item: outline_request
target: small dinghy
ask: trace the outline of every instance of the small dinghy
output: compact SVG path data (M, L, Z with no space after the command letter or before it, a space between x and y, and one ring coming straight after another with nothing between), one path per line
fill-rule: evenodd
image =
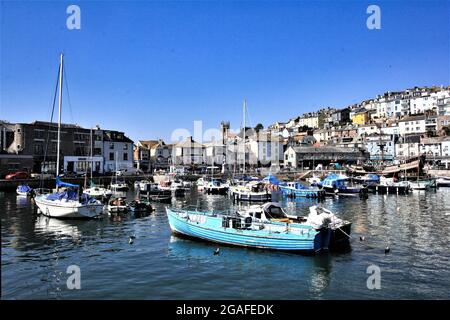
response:
M29 186L25 184L23 185L19 185L16 190L16 193L21 196L28 196L32 195L33 191L33 189Z
M224 183L219 179L213 179L207 183L204 189L204 191L208 194L218 194L223 195L227 194L229 187L228 185Z
M107 207L108 213L112 214L119 213L125 213L128 211L128 207L124 199L122 198L113 198L109 200Z
M243 185L238 185L230 187L230 193L233 201L238 201L259 202L264 202L271 201L271 194L266 187L264 183L256 181L252 181Z
M167 203L171 203L172 199L172 196L170 195L157 194L153 195L149 195L148 198L151 201L156 202Z
M141 201L137 199L129 203L128 206L129 211L136 214L139 213L148 213L153 211L154 210L150 203Z

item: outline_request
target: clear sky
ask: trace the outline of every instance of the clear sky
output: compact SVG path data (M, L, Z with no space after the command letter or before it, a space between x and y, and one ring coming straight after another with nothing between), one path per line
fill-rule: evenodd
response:
M251 126L261 122L264 126L327 106L342 107L385 92L416 86L449 85L450 33L448 1L254 1L169 1L157 2L135 1L56 1L1 1L1 92L0 119L16 122L29 122L35 120L49 120L60 52L64 52L71 107L65 95L63 121L90 127L97 124L104 128L122 130L133 139L169 138L175 128L193 129L193 120L202 120L204 128L217 128L222 120L229 120L233 129L241 125L243 98L247 99ZM369 30L366 26L367 6L375 3L381 7L381 30ZM67 8L72 3L81 7L81 30L66 29Z

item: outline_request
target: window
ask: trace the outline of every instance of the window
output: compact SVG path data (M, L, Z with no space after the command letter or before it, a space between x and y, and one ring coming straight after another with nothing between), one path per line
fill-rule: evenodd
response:
M124 161L128 161L128 153L124 153L123 155L123 159Z
M43 145L41 144L35 144L34 147L34 154L38 155L42 155L44 153L43 150L44 152Z
M112 151L109 155L109 159L110 161L114 161L114 154Z
M128 145L126 142L123 147L123 150L128 150Z
M113 151L114 147L114 142L110 142L110 149L112 149Z
M34 136L36 139L40 139L44 138L44 130L35 129L34 132Z

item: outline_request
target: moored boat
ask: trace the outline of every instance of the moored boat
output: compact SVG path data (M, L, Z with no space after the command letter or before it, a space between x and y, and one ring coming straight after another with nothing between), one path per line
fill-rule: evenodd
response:
M92 197L98 199L111 197L112 193L112 191L100 185L96 185L92 182L91 181L90 187L83 190L83 193L87 194Z
M437 187L450 187L450 178L446 177L441 177L436 179L436 183Z
M204 188L204 191L209 194L220 194L224 195L227 194L229 187L228 185L224 183L219 179L211 179L206 185Z
M338 174L330 173L321 183L321 185L326 194L332 195L347 196L359 196L364 197L368 195L368 190L366 187L359 185L352 185L348 183L349 178L347 176Z
M79 186L71 184L65 183L56 178L57 187L67 188L66 190L58 191L54 193L35 196L35 202L38 207L40 212L46 216L58 218L94 218L102 215L103 211L103 204L99 201L85 194L79 195Z
M333 239L333 232L346 227L348 232L342 231L349 236L350 224L339 219L330 212L317 211L316 206L311 210L311 218L306 219L294 216L289 216L277 205L270 203L253 211L237 212L229 214L220 214L212 212L203 212L180 209L166 208L169 224L172 232L208 241L237 246L277 250L308 252L315 252L328 249ZM339 236L336 232L335 237Z
M288 183L280 184L279 187L283 195L294 198L298 197L315 198L323 198L325 195L325 191L317 187L309 187L305 186L299 182L286 182Z
M230 194L233 200L236 201L263 202L271 201L271 194L267 188L266 189L264 183L259 182L255 181L250 182L243 185L238 185L230 187Z
M126 201L122 198L113 198L108 201L107 209L109 214L124 213L125 213L128 211L128 207Z
M28 196L32 195L33 191L33 189L29 186L26 184L21 184L23 185L19 185L16 189L16 193L21 196Z

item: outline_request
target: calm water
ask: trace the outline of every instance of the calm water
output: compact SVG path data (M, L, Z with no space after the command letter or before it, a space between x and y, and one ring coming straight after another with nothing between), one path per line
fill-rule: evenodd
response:
M144 218L130 218L115 223L108 218L92 221L63 221L36 216L36 209L29 199L18 197L12 193L0 193L1 234L2 240L1 279L2 299L374 299L436 299L450 299L450 189L442 189L435 192L412 194L408 196L382 196L370 195L367 200L353 199L327 199L322 204L344 218L353 222L351 248L348 252L322 254L313 256L229 247L221 247L221 255L212 255L217 245L175 237L171 235L163 205L157 205L156 213ZM206 209L224 210L232 205L226 197L199 195L193 190L184 200L173 200L173 205L194 204ZM381 290L368 290L366 268L373 263L381 268ZM81 267L81 290L68 290L66 268L74 264ZM287 211L305 214L314 200L282 201ZM129 236L135 234L136 238L133 244L128 243ZM392 251L385 256L384 249L388 243ZM367 239L361 243L359 236L363 236Z

